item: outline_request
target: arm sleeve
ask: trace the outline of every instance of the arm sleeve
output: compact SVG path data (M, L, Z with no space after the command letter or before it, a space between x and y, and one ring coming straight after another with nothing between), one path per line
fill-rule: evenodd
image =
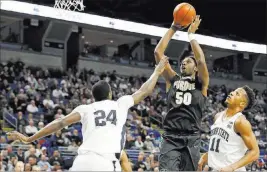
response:
M123 108L128 109L134 105L134 100L132 96L131 95L127 95L125 96L120 97L117 101L119 106L119 107Z

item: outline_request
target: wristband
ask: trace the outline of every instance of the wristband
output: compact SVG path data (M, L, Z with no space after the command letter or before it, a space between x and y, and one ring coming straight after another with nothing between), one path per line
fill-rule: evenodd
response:
M193 33L189 33L188 35L189 41L195 40L195 35Z
M171 29L176 32L176 31L180 29L179 26L173 25L171 25Z

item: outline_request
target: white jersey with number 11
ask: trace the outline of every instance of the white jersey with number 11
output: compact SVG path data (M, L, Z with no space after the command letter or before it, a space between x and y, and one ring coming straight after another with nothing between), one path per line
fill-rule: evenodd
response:
M217 114L218 117L215 122L211 127L211 134L209 146L208 157L208 165L215 170L219 170L224 167L226 167L240 160L245 154L248 149L247 148L241 136L236 133L234 127L235 122L239 117L243 115L242 113L238 113L233 116L232 117L227 119L222 119L225 115L225 111L224 111ZM246 167L243 167L235 171L246 171Z

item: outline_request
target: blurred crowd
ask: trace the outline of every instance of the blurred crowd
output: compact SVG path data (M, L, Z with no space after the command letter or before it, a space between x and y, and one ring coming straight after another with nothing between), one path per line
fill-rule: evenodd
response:
M77 71L72 68L65 72L58 69L43 69L39 67L26 66L23 62L10 62L4 64L0 64L0 92L1 110L0 119L4 116L8 118L11 116L16 118L15 127L18 131L30 136L34 134L48 123L71 112L78 105L91 103L93 100L91 93L92 85L99 80L103 79L109 82L112 88L114 100L123 95L135 92L147 78L139 76L126 77L118 75L115 71L109 72L97 73L92 70ZM52 135L37 141L30 145L22 145L7 137L2 127L0 128L1 160L2 161L0 169L4 171L11 171L21 169L25 171L59 171L70 168L73 158L70 160L69 156L65 156L60 148L65 146L68 151L74 152L82 142L81 128L81 124L75 124L59 131ZM160 142L161 124L162 117L167 114L166 101L164 91L164 85L158 84L151 96L147 98L138 105L130 109L128 115L126 124L127 130L125 149L129 150L128 155L132 161L134 171L158 171L158 154ZM267 128L265 124L267 121L267 90L260 92L255 90L257 101L257 105L252 110L245 113L251 123L261 149L261 154L266 156L262 159L256 162L256 167L250 166L258 169L267 167ZM201 137L204 142L208 142L209 138L209 128L212 123L213 115L224 108L224 101L231 89L224 86L214 86L209 89L208 105L204 108L205 114L202 124L203 133ZM131 150L138 150L138 155L131 155ZM203 151L207 151L207 145L203 145Z

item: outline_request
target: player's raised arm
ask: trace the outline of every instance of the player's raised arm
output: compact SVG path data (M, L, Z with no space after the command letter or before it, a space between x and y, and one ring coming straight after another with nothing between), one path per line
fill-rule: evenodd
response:
M134 104L137 104L143 100L149 95L152 94L154 88L157 82L160 75L161 75L165 68L168 63L168 60L166 56L162 57L159 63L156 67L153 73L150 77L141 87L141 88L132 95L134 102Z
M179 28L178 26L173 23L171 27L165 34L161 39L157 45L154 52L154 53L155 58L157 65L164 55L165 57L164 53L170 41L175 33ZM172 77L176 75L176 72L171 68L170 64L167 64L165 69L163 73L162 74L164 78L166 80L167 86L172 78Z
M198 76L202 84L202 94L205 96L207 96L207 92L209 83L209 75L208 70L205 59L205 56L200 46L194 37L194 34L198 28L199 25L201 21L200 16L197 16L193 23L190 26L188 30L188 35L190 42L190 44L194 54L194 56L197 62L198 72Z
M76 107L76 110L74 109L74 111L68 115L62 118L57 119L53 121L47 125L31 137L26 136L16 131L14 131L7 134L17 140L19 140L25 143L29 143L44 137L50 135L55 132L64 128L74 123L76 123L80 121L82 117L81 114L81 112L77 111L77 110L82 109L82 107L83 105Z
M241 116L243 117L239 117L235 123L235 131L240 134L244 142L248 149L248 151L244 156L244 157L240 159L240 160L229 166L221 169L220 171L234 171L251 163L259 158L259 149L257 141L255 136L252 130L251 125L248 120L245 117Z
M132 168L126 153L124 150L122 150L121 159L120 158L121 164L121 165L123 172L132 172Z

